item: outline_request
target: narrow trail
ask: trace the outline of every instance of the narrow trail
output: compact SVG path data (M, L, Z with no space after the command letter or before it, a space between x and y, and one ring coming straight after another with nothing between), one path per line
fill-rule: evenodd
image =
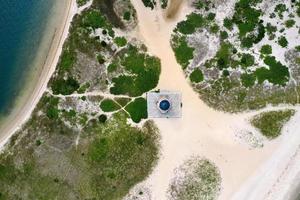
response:
M175 19L164 18L165 14L159 7L152 11L144 6L141 1L131 0L137 12L139 23L137 32L138 36L146 45L151 53L155 55L161 59L162 69L160 80L158 87L160 89L178 91L182 93L183 101L183 117L180 119L154 119L161 133L161 157L153 173L147 181L152 186L153 199L167 199L165 193L173 176L173 170L190 157L194 155L202 156L211 160L219 167L222 178L222 189L220 199L228 199L240 186L248 177L252 175L262 162L268 158L278 144L273 141L262 149L254 149L250 150L246 145L241 145L235 138L234 133L245 126L245 118L241 115L235 115L218 112L208 107L205 103L201 101L198 95L189 84L181 68L177 63L173 52L170 43L171 34L177 22L182 20L191 11L186 0L179 9Z

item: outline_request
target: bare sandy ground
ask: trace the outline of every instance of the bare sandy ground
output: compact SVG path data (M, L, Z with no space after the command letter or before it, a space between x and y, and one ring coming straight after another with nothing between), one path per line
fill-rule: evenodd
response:
M156 200L162 200L167 199L166 191L170 182L174 175L174 169L180 166L184 161L192 156L202 156L211 160L218 166L222 177L222 188L219 199L230 199L234 198L239 200L251 199L256 200L265 198L268 192L272 192L276 179L280 179L281 175L287 166L291 166L288 161L294 154L300 143L300 135L295 134L299 128L295 120L300 119L299 113L294 117L294 121L284 131L284 136L271 142L266 142L263 148L250 149L249 146L238 141L235 135L238 131L244 130L249 128L248 118L262 111L235 115L218 112L208 107L200 100L198 95L193 90L180 67L177 63L169 42L171 34L177 22L182 20L191 11L187 1L183 1L178 11L177 15L172 14L173 18L163 16L170 16L170 13L166 13L159 8L153 11L144 7L141 1L131 0L137 11L139 22L137 33L138 37L145 43L151 53L159 57L162 63L162 71L158 88L182 92L183 100L183 117L180 119L155 119L155 122L160 130L161 134L161 157L153 172L147 180L140 184L150 188L151 192L151 199ZM264 110L278 109L276 108L268 108ZM281 190L282 196L285 192Z
M13 133L17 131L29 118L32 112L36 106L43 94L47 87L47 84L55 70L57 64L61 53L63 44L68 35L69 28L73 17L77 11L77 6L75 0L67 0L68 6L62 19L60 27L57 27L56 30L54 37L53 35L52 43L42 69L38 75L37 74L38 79L33 84L33 88L28 89L29 94L24 94L25 98L19 100L17 107L3 123L0 128L0 148L2 148L7 142Z

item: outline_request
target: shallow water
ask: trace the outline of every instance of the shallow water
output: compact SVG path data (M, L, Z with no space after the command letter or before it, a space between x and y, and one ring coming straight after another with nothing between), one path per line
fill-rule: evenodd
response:
M26 77L32 68L32 63L35 58L37 52L43 36L46 25L55 1L53 0L0 0L1 9L0 10L0 116L6 115L10 111L22 89L25 84Z

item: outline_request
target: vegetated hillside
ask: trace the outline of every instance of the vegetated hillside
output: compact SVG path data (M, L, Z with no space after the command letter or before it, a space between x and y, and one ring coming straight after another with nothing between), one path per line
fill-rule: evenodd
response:
M90 199L105 199L109 200L120 199L127 194L130 188L147 177L158 158L158 131L152 121L143 121L139 127L129 124L128 121L139 123L143 118L147 118L144 93L156 87L160 71L160 60L148 54L146 48L137 41L130 41L126 34L136 25L135 11L128 0L117 0L112 3L107 1L95 0L92 6L74 17L69 37L64 45L63 51L55 73L52 78L44 95L33 113L31 118L17 134L15 134L0 156L0 199ZM83 0L82 5L87 2Z
M300 64L300 28L300 2L283 0L278 1L262 0L233 0L229 1L217 0L196 0L193 4L195 10L183 21L178 23L171 41L177 60L189 78L194 88L201 94L201 98L210 106L222 111L235 112L265 107L268 103L272 104L287 103L294 104L298 103L300 76L299 72Z

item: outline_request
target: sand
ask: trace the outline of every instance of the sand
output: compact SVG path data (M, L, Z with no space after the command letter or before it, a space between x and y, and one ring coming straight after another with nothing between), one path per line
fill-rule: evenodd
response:
M57 64L61 53L63 44L68 35L69 28L73 17L77 11L77 6L75 0L67 0L68 6L65 11L64 16L61 20L61 25L58 27L56 27L56 31L52 39L50 48L46 57L44 61L44 65L41 70L36 71L39 74L34 74L34 77L29 76L28 81L31 82L25 90L18 101L17 105L9 116L5 120L1 125L0 130L0 149L4 146L12 135L14 133L29 119L32 112L36 106L45 91L47 87L47 84L55 70Z
M166 90L172 90L181 92L183 97L183 117L180 119L154 119L161 133L161 156L158 163L150 177L142 183L148 186L151 191L153 200L162 200L167 199L166 192L171 179L174 177L174 169L180 166L184 161L193 156L201 156L209 159L216 164L220 171L222 179L222 188L219 199L230 199L235 195L236 199L265 199L260 195L271 190L270 185L264 185L262 181L262 175L267 181L269 176L263 174L270 171L274 177L279 177L283 170L273 165L281 162L284 166L288 165L285 156L289 156L293 155L294 148L298 146L300 137L290 138L288 134L281 138L270 142L265 142L264 148L258 148L252 149L246 144L241 143L236 137L235 133L250 128L249 117L260 112L245 113L234 115L215 111L202 102L197 93L193 90L180 67L177 63L173 52L170 46L170 36L177 22L182 20L191 10L187 1L183 1L178 13L170 15L169 10L167 16L175 16L173 17L163 17L167 14L159 8L152 11L148 8L145 8L141 1L132 0L132 4L136 7L139 25L136 31L137 36L145 43L151 53L157 56L161 59L162 67L162 71L158 88ZM250 198L249 193L253 192L259 182L262 182L258 194ZM297 127L291 127L292 130L297 130ZM276 108L266 108L271 110ZM297 120L300 116L296 116Z

